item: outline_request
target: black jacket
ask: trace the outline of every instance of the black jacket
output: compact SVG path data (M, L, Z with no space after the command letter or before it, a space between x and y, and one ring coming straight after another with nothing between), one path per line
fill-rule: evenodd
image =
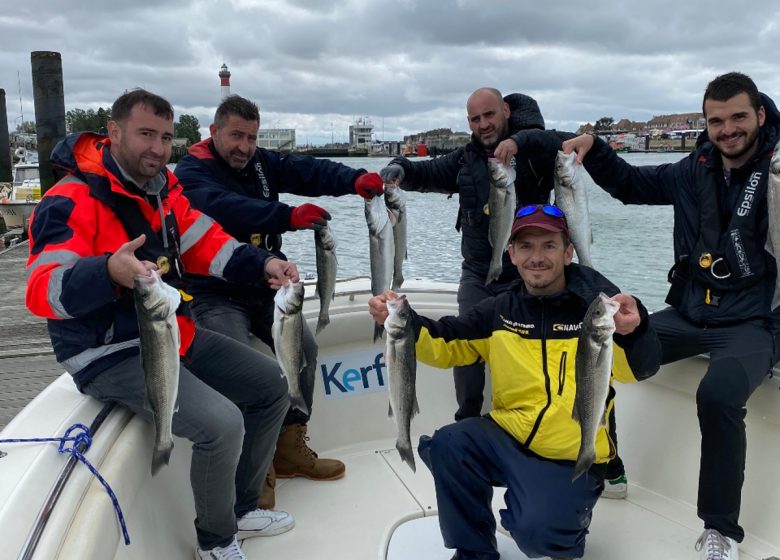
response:
M780 325L780 314L769 312L777 270L774 258L764 248L767 237L768 219L766 193L769 160L780 135L780 114L771 98L762 94L767 119L759 135L759 148L753 158L740 168L732 170L728 184L724 176L720 153L709 140L705 130L698 138L696 148L689 156L673 164L636 167L625 162L601 140L597 138L584 160L585 167L595 182L611 195L626 204L674 205L674 242L675 264L670 274L671 287L666 301L693 323L702 326L728 325L749 320L768 321L774 332L778 330L774 325ZM742 226L749 235L738 234L737 242L733 241L735 215L748 194L752 203L751 220ZM713 270L720 276L730 275L728 279L718 280L706 266L708 252L714 260L723 259ZM714 233L718 243L704 244L702 239Z

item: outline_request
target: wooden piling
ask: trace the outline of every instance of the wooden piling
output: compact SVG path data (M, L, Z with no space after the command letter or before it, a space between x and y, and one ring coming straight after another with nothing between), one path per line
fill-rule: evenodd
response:
M41 193L45 193L56 182L50 160L50 156L53 148L66 135L63 79L61 55L57 52L47 51L33 51L31 57L36 129L38 146Z
M5 89L0 89L0 182L8 182L12 181L12 165L8 127Z

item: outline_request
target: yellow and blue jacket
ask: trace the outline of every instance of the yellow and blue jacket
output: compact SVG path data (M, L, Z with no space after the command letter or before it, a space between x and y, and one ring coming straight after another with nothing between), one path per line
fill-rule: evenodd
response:
M472 364L482 360L489 364L492 384L492 419L532 453L553 460L576 460L580 444L580 426L572 418L576 389L574 366L581 324L589 305L600 291L611 296L619 292L618 288L593 269L572 264L566 267L567 289L553 296L539 297L528 294L521 280L509 291L494 298L488 298L464 315L433 320L414 314L417 360L436 367L447 368ZM630 335L614 335L613 378L625 383L648 378L659 370L661 350L657 335L650 325L646 308L637 300L641 317L641 325ZM615 449L608 420L596 437L596 463L603 463L614 457ZM613 405L614 390L610 388L607 405L607 421Z

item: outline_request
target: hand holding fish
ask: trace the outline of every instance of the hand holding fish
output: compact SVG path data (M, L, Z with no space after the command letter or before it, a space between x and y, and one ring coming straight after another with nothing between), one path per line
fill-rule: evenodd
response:
M379 295L371 297L368 302L369 312L372 317L377 324L384 325L384 323L389 314L387 304L387 300L397 298L397 294L391 290L388 290Z
M265 262L265 271L268 277L268 282L271 288L278 289L289 282L297 283L300 279L296 264L277 258L271 258Z
M149 261L141 261L133 254L145 243L145 235L143 234L138 237L122 245L117 251L110 255L107 262L107 269L111 281L120 286L127 288L134 288L134 276L150 276L150 271L158 269L156 265Z
M510 138L504 140L498 144L493 153L493 157L498 160L504 165L509 165L512 158L518 153L518 147L515 141Z
M638 309L636 300L632 295L619 293L610 299L620 304L620 308L614 316L615 328L615 333L621 335L626 335L631 333L638 327L641 322L641 318Z
M565 155L569 155L573 151L577 153L576 164L582 164L585 156L592 147L594 142L594 136L590 134L586 133L566 141L562 145L561 149Z

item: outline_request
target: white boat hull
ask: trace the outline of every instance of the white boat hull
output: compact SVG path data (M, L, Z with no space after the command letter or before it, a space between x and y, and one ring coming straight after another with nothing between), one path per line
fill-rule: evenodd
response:
M346 476L339 481L278 480L277 507L295 514L296 529L279 537L245 540L241 546L250 558L375 560L449 560L453 552L443 548L436 519L436 500L431 475L419 459L416 475L401 461L395 449L395 425L387 418L388 396L373 367L384 346L371 343L372 325L367 313L368 281L339 283L331 309L331 324L319 335L320 363L312 422L309 426L312 447L323 456L342 458L346 465ZM628 500L600 500L595 510L585 558L602 560L689 559L702 526L695 513L699 449L699 437L694 394L707 362L700 357L669 365L650 381L627 386L617 385L617 414L620 448L631 483ZM31 558L93 559L190 558L196 541L192 521L195 515L189 481L189 443L177 438L171 464L156 477L150 476L153 427L120 408L111 413L87 455L114 489L125 514L132 544L124 546L113 507L104 489L83 466L77 466ZM748 455L741 521L748 534L740 549L743 558L757 560L780 555L780 487L777 483L777 458L780 447L780 394L776 377L761 385L747 406ZM8 456L0 460L0 541L8 558L18 557L40 506L65 458L57 454L53 444L0 444ZM55 436L75 422L89 423L101 405L77 392L66 374L40 395L7 426L0 438ZM455 401L451 372L419 366L417 391L421 414L411 422L415 437L452 421ZM409 283L405 290L415 310L432 317L456 313L455 285ZM508 537L499 536L503 559L525 559ZM313 327L319 304L310 298L303 309ZM502 490L496 489L494 510L503 507Z
M0 217L4 222L7 229L23 228L26 229L31 215L37 203L31 202L8 200L0 200Z

